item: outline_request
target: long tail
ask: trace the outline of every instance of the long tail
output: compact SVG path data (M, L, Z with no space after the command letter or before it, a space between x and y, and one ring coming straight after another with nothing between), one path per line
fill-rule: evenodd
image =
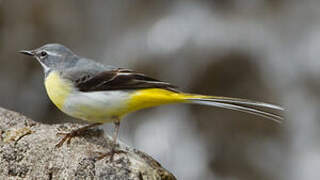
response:
M284 111L284 109L280 106L267 103L254 101L245 99L233 98L226 97L212 96L189 95L186 99L188 103L198 104L205 105L213 106L227 109L234 110L247 113L252 114L266 118L274 121L278 123L282 122L284 118L278 115L261 110L257 109L257 107L265 108L266 109L271 110Z
M130 112L150 107L166 104L175 103L186 103L199 104L213 106L228 109L244 112L264 117L279 123L283 120L283 117L269 112L257 109L259 107L264 109L281 111L285 110L281 107L276 105L260 102L244 99L224 97L212 96L207 96L192 94L188 94L180 92L175 92L163 89L156 88L152 89L139 90L133 93L130 100L129 107L130 107L128 111Z

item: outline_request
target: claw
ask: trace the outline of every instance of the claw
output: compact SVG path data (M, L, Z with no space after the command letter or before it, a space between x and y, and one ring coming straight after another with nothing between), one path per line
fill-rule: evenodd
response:
M93 123L95 124L91 124L78 129L74 130L69 133L63 132L58 132L57 135L64 135L64 136L55 147L58 148L59 148L63 145L66 140L68 145L69 144L71 143L71 139L76 136L80 135L80 134L88 129L93 127L96 126L101 125L101 123Z
M64 136L70 133L64 132L59 132L55 134L58 136L62 136L63 135Z
M73 131L69 133L58 132L57 135L64 135L64 136L55 147L58 148L59 148L63 145L66 140L68 145L69 144L71 143L71 139L79 134L78 133L77 131Z
M101 154L99 156L95 158L97 161L104 159L106 157L110 157L109 161L110 160L112 163L114 159L114 155L117 154L121 154L121 153L125 154L126 152L127 151L120 150L116 150L112 149L111 151L106 153L98 152L98 154Z

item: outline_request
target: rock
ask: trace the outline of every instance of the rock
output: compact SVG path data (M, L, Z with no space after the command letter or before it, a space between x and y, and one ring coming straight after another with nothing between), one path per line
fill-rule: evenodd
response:
M119 144L117 149L123 150L125 153L115 154L112 162L109 157L101 160L96 159L101 152L104 153L109 152L112 145L111 137L105 137L103 131L98 129L91 129L85 132L85 135L73 138L70 144L65 143L61 148L54 147L62 137L57 136L57 132L68 132L72 130L84 125L70 124L71 123L52 125L42 124L34 121L18 113L10 111L0 108L0 179L46 179L50 180L59 179L91 179L118 180L175 180L176 178L156 161L146 154L140 151L123 144Z

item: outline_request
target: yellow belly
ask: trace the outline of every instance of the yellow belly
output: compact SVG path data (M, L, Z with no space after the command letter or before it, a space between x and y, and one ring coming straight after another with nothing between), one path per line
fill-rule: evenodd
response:
M71 82L69 82L60 78L59 72L56 72L54 71L50 73L45 80L45 85L47 93L52 102L61 110L63 111L63 108L65 101L72 91L72 86Z

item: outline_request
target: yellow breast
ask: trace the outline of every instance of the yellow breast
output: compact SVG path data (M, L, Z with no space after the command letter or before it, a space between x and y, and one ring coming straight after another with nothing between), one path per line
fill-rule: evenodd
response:
M63 110L63 106L67 97L68 97L72 90L72 83L62 79L61 78L58 72L54 71L53 71L46 77L45 82L46 91L47 91L49 97L54 104L61 110Z

